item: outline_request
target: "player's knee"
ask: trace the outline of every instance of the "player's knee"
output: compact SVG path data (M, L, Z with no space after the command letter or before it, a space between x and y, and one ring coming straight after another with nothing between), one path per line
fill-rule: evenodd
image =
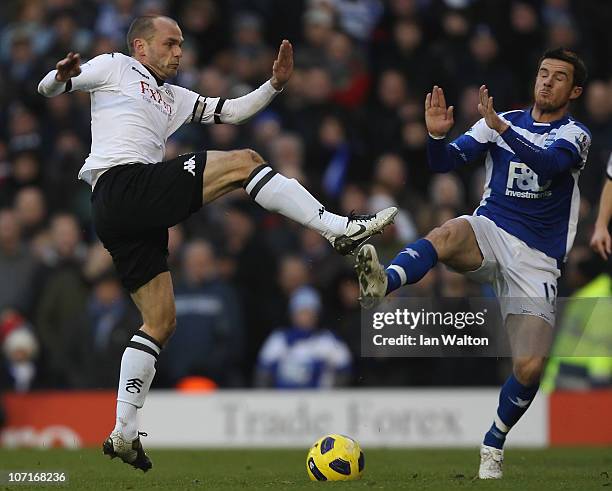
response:
M249 178L254 170L262 165L265 161L258 152L250 149L237 150L238 156L238 171L236 175L236 184L241 185Z
M516 378L522 385L528 386L532 386L539 383L545 364L545 358L537 356L533 356L531 357L525 357L514 361L513 366L513 371Z
M157 319L154 326L151 326L153 329L156 335L155 337L160 341L162 345L165 345L175 331L177 323L176 319L176 315L175 311L169 311L161 316Z
M244 152L246 160L249 160L254 167L261 165L264 161L264 160L259 153L254 150L250 149L245 149L241 151Z
M425 238L430 241L438 253L439 260L445 260L454 244L456 244L458 239L458 232L455 225L451 222L446 222L445 224L432 230Z
M164 320L164 330L166 333L168 338L175 332L177 323L176 314L175 310L173 312L168 315Z

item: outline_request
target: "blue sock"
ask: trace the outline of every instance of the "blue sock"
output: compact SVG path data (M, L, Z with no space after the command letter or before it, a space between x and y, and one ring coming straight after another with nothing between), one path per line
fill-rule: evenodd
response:
M518 421L526 411L536 394L540 384L527 387L523 385L512 374L507 380L501 389L498 407L496 417L493 424L485 436L483 443L486 445L502 449L508 432Z
M438 261L438 256L435 249L429 240L425 239L420 239L415 242L408 245L397 255L386 269L386 273L388 281L387 294L399 288L405 284L417 283Z

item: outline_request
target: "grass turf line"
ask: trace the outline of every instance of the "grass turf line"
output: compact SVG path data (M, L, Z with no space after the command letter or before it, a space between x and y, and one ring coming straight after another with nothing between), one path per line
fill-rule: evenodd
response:
M314 490L340 486L342 490L407 489L482 489L521 490L596 489L612 491L612 448L572 448L537 450L510 449L506 454L505 477L500 481L480 481L476 479L479 451L462 449L418 450L370 449L365 448L366 466L363 479L355 482L331 483L310 482L306 473L305 462L306 450L151 450L149 454L154 464L153 470L145 474L102 455L101 450L0 450L0 471L49 471L54 470L68 472L69 484L52 486L34 485L0 485L0 490L17 489L133 490L140 489L163 490L232 490L236 489L263 490L277 489Z

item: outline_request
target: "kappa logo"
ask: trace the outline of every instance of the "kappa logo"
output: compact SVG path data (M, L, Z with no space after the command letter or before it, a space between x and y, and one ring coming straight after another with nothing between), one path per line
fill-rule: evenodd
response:
M190 173L195 177L195 166L196 168L195 160L195 156L192 156L190 159L185 162L184 163L184 170Z
M420 257L419 253L415 250L411 248L407 248L401 252L399 253L402 254L407 254L411 256L412 258L416 258Z
M326 208L322 207L318 210L319 218L322 219L322 217L325 211L325 209Z
M137 378L131 378L133 379L128 379L125 389L128 392L133 394L136 393L140 393L142 388L143 382L141 379Z

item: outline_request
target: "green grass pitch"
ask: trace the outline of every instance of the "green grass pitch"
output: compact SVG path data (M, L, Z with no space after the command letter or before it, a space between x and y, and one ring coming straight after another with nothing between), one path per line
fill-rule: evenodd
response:
M595 489L612 491L612 448L578 448L535 450L510 449L506 452L505 477L500 481L479 481L475 479L478 461L478 449L402 450L386 450L365 448L366 465L364 475L361 481L330 483L310 482L306 474L305 463L306 450L152 450L148 452L154 463L153 469L146 474L102 455L101 450L0 450L0 470L4 472L22 470L60 470L68 473L69 484L49 486L0 485L0 490L17 489L134 490L232 490L236 489L261 490L280 489L313 491L333 488L345 490L447 489L554 490L562 489L583 490Z

